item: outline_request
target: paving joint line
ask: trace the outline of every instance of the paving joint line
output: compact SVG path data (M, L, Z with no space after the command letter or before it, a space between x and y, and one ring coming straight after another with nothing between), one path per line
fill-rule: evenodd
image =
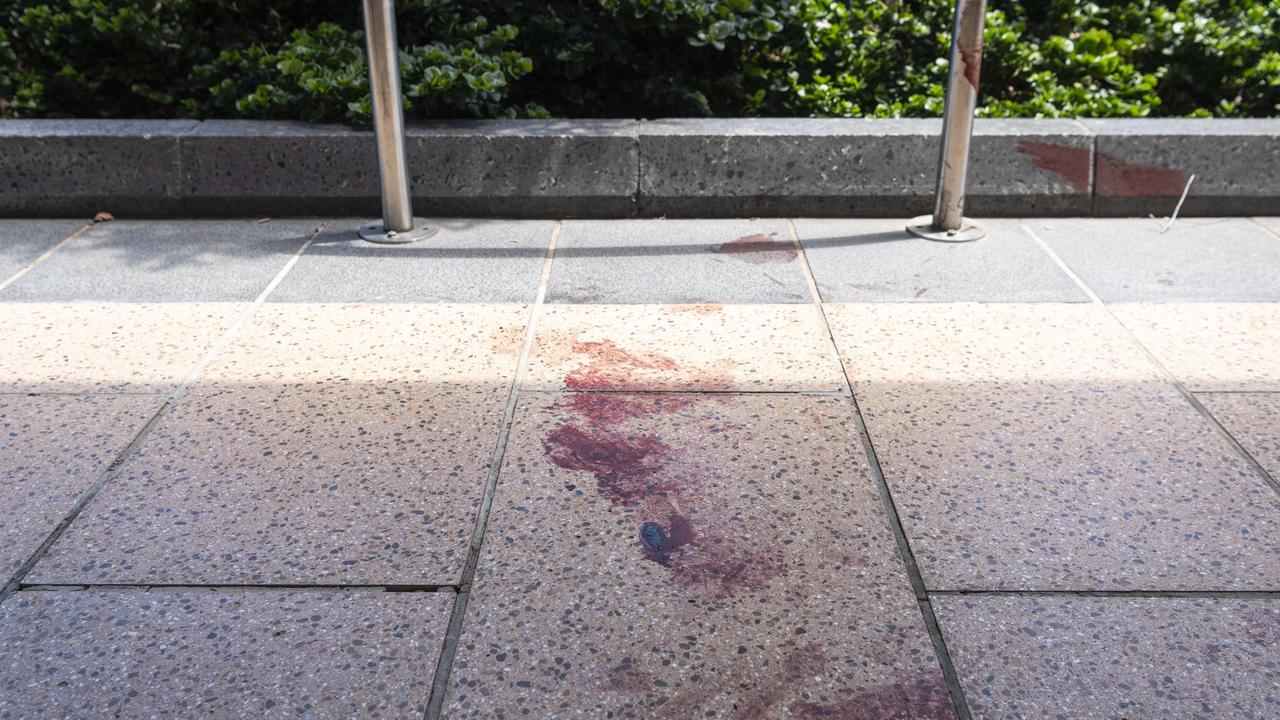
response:
M179 386L165 396L165 400L136 433L123 449L116 454L94 483L78 497L76 502L37 548L15 571L0 590L0 604L24 585L23 580L96 496L115 475L118 470L142 443L163 416L172 410L178 400L187 390L220 349L230 342L238 330L290 270L300 256L327 224L324 220L255 300L200 360Z
M1271 234L1273 236L1278 240L1280 240L1280 231L1263 222L1258 216L1250 216L1249 220L1258 225L1267 233Z
M857 430L867 461L869 470L878 492L914 595L946 684L951 702L959 720L971 720L971 716L955 666L931 603L928 592L908 540L873 444L858 401L852 390L852 382L839 351L826 311L793 220L788 218L790 233L815 304L821 317L842 375L842 380L852 407Z
M544 257L544 262L535 299L530 308L528 323L521 351L509 389L508 398L478 513L476 518L466 561L454 601L449 624L436 667L430 695L424 719L437 720L441 715L468 605L500 473L520 394L521 385L525 381L541 308L545 305L545 299L556 248L562 225L562 221L554 221Z
M1158 371L1184 398L1192 407L1237 453L1255 473L1259 477L1276 492L1280 495L1280 481L1273 477L1261 464L1201 402L1185 383L1164 365L1157 357L1093 290L1087 285L1024 220L1020 226L1060 268L1064 270L1091 299L1094 304L1098 305L1123 332L1130 341Z
M90 221L75 230L66 237L54 244L34 259L19 269L2 282L0 282L0 291L4 290L46 260L58 250L72 242L93 227L95 223Z
M341 584L287 583L257 584L229 583L73 583L40 583L20 586L18 590L24 592L75 592L109 590L125 590L142 592L196 590L219 591L322 591L408 593L448 593L458 591L455 585L431 585Z
M1280 590L1090 590L1036 590L1032 589L1004 590L970 589L948 589L946 590L930 590L930 595L959 597L968 596L990 596L1067 597L1142 598L1194 598L1273 599L1280 600Z
M738 389L716 390L654 389L639 388L635 389L612 390L536 388L522 388L520 394L547 395L634 395L638 394L653 395L697 395L720 396L726 395L741 396L754 396L791 395L822 397L848 397L848 393L844 390L831 391L809 390L744 390Z

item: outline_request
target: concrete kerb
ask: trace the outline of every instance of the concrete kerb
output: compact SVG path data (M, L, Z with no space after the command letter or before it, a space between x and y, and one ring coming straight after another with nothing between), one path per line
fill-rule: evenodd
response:
M414 125L407 131L416 209L420 214L486 217L741 217L745 216L908 217L930 207L940 128L939 119L762 119L436 121ZM377 216L380 208L372 132L349 127L292 122L228 120L12 120L0 122L0 216L85 217L103 209L119 216L150 217L347 214ZM1183 215L1280 214L1280 120L1110 120L977 120L972 151L967 211L976 216L1169 215L1193 174Z

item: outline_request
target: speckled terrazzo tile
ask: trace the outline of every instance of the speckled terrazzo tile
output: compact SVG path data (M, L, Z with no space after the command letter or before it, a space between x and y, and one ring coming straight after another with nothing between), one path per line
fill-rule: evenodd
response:
M470 389L507 389L514 375L530 313L528 306L500 304L288 304L265 304L203 371L201 383L212 386L268 387L315 383L389 383L394 386L459 387Z
M834 335L848 368L875 447L927 586L931 589L1167 590L1280 589L1280 497L1172 386L1164 382L1124 332L1097 305L972 305L966 306L844 305L828 307Z
M275 220L261 224L252 220L183 220L177 221L116 221L95 225L2 292L3 299L44 302L249 302L259 295L320 224L313 220Z
M1173 375L1193 390L1255 390L1280 391L1280 303L1172 303L1151 305L1131 304L1112 305L1112 309L1121 320Z
M1262 719L1280 717L1280 601L1273 599L1100 597L1047 597L971 595L932 598L973 718L1040 718L1060 720L1111 720L1122 718Z
M0 605L0 718L124 717L133 718L421 718L424 714L454 594L246 590L89 590L77 592L21 591Z
M228 303L104 304L83 303L6 303L3 307L4 322L0 328L0 391L45 392L168 392L180 384L248 306Z
M811 301L798 254L785 219L624 219L620 220L570 220L563 223L548 284L547 301L553 303L806 303Z
M1280 482L1280 393L1201 393L1196 396L1215 418L1274 479Z
M859 443L850 402L843 398L772 396L617 395L607 394L524 395L510 436L475 584L445 700L445 718L590 717L637 718L765 718L800 717L953 718L952 705Z
M505 405L505 390L387 383L360 385L333 384L269 389L193 389L155 428L28 576L31 583L319 584L443 585L456 583L460 577Z
M163 402L163 397L138 395L94 396L49 395L45 396L0 395L0 582L7 579L38 548L85 491L90 488L119 452L123 450Z
M18 271L77 230L86 223L82 220L47 220L37 219L29 220L8 219L0 221L0 284L5 281ZM0 300L6 295L0 290Z
M841 391L843 378L820 312L815 306L757 305L688 305L664 306L590 305L544 306L538 321L526 386L532 389L612 390L781 391Z

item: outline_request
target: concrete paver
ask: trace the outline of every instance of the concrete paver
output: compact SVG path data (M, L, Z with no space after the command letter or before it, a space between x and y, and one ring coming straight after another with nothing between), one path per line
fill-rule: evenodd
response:
M989 234L979 242L963 243L930 242L906 233L903 221L894 219L804 219L794 222L824 302L1085 302L1089 299L1020 226L1017 220L982 220Z
M518 411L446 700L445 717L727 717L954 717L949 698L867 465L856 443L853 410L844 398L737 396L575 394L525 397Z
M249 306L236 303L6 303L0 306L4 321L0 336L0 392L169 392L181 384Z
M561 231L547 291L548 303L640 303L663 304L735 303L806 303L811 300L799 259L785 219L746 220L643 220L566 221Z
M1035 717L1108 720L1119 718L1268 718L1280 713L1280 599L1097 597L1046 597L967 595L938 597L933 601L974 719Z
M4 291L3 299L44 302L92 301L97 302L248 302L258 296L319 225L318 221L274 220L264 223L246 220L187 220L179 221L115 221L96 225L33 269Z
M329 222L270 297L270 302L328 302L429 303L433 302L506 303L528 303L534 300L553 224L549 221L496 221L440 220L441 233L422 242L403 245L380 245L362 241L354 230L369 220L341 220Z
M1246 218L1180 218L1163 232L1165 221L1156 219L1072 219L1034 220L1029 226L1106 302L1228 301L1280 301L1280 277L1273 270L1280 262L1280 240Z
M52 220L34 219L32 220L0 220L0 284L7 280L14 274L84 225L84 221L72 220Z
M1269 474L1275 481L1280 482L1280 393L1202 393L1197 396L1215 418Z
M137 717L349 718L354 717L422 718L454 594L246 590L183 590L179 591L91 590L79 592L20 591L0 605L0 718Z
M829 307L832 328L927 586L939 590L1151 590L1280 589L1280 495L1268 486L1174 387L1162 381L1120 327L1098 305L845 305Z
M815 306L764 305L679 305L675 306L595 305L545 305L538 320L526 386L531 389L709 391L840 391L844 380L820 312Z
M1172 374L1193 391L1280 391L1280 303L1207 303L1119 304L1111 307L1117 317Z
M101 492L33 570L29 580L42 583L318 584L443 585L459 581L492 457L527 313L523 306L312 306L267 306L121 466L118 479ZM463 360L469 351L480 356L474 363Z
M141 395L92 396L57 395L35 396L10 394L0 396L0 572L0 582L5 581L35 552L85 491L90 489L108 465L132 440L163 402L162 397Z

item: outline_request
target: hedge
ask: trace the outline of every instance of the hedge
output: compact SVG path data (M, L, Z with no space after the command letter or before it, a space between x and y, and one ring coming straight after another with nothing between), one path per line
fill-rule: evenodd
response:
M406 110L409 117L930 116L941 113L952 2L948 0L537 0L400 0L398 14ZM0 117L242 117L364 122L369 115L359 0L66 0L52 3L6 0L0 7ZM1142 0L1108 3L1055 0L991 1L987 19L980 114L999 117L1280 116L1280 3L1254 0Z

